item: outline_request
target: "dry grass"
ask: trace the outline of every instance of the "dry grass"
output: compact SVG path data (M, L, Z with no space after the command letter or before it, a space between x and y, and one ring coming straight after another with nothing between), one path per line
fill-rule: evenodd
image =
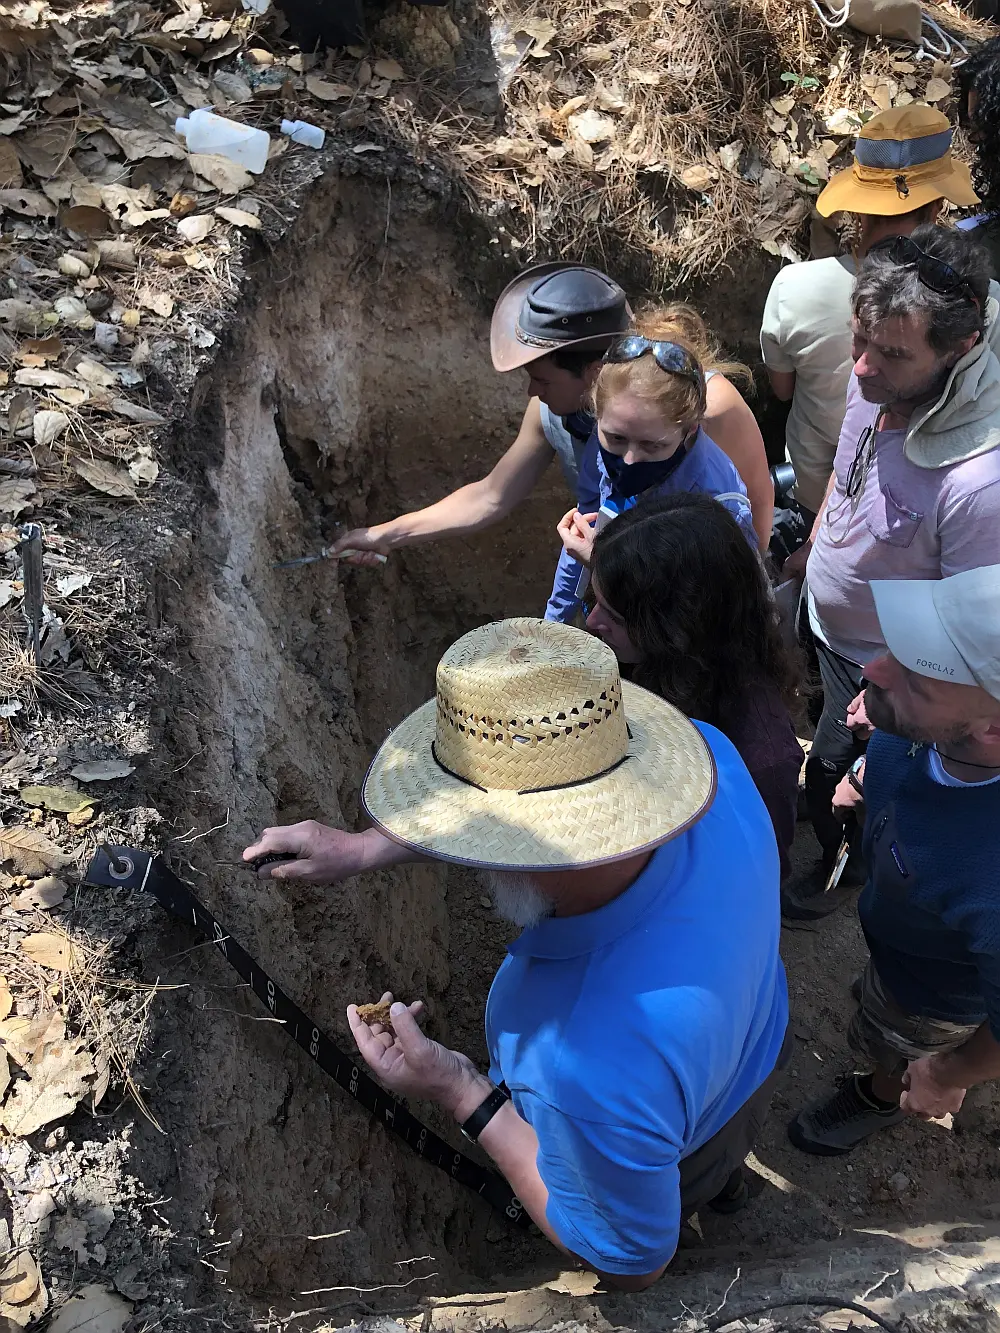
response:
M496 0L491 11L495 50L515 68L502 90L503 130L487 117L462 110L450 78L429 77L374 108L418 156L436 152L446 158L481 209L498 219L513 255L587 258L648 287L717 272L743 246L758 243L790 257L807 253L806 226L813 200L831 170L848 161L852 135L828 131L825 119L838 109L865 118L883 106L887 79L893 104L922 99L930 77L950 81L950 67L931 60L913 62L913 50L845 30L828 32L806 4L782 0L551 0L543 6L520 0ZM931 6L941 25L969 40L991 36L997 30L950 5ZM791 115L774 110L790 94L795 104ZM913 74L893 73L897 63L913 63ZM953 112L946 97L935 104Z

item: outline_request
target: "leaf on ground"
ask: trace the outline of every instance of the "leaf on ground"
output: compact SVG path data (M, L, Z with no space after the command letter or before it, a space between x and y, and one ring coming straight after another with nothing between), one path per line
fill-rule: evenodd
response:
M20 1137L27 1137L43 1127L72 1113L88 1089L88 1079L96 1072L89 1054L78 1041L68 1040L46 1045L39 1056L32 1060L27 1071L30 1078L19 1080L3 1107L0 1122L10 1133Z
M11 580L0 579L0 609L7 605L19 595L19 591Z
M93 803L93 798L71 788L46 785L32 785L21 788L19 798L28 805L34 807L42 807L55 812L67 813Z
M11 1011L13 1003L13 998L10 991L6 977L0 975L0 1020L6 1019L9 1015Z
M247 188L253 183L253 176L240 165L221 155L209 154L190 154L188 160L192 170L224 195L234 195Z
M177 222L176 231L188 242L194 244L204 239L211 231L214 225L214 217L204 214L184 217Z
M129 161L138 161L148 158L172 158L183 159L186 155L185 151L180 145L157 132L145 129L125 129L109 126L107 131L119 145Z
M91 1257L87 1248L88 1228L84 1221L67 1212L58 1221L53 1231L52 1240L57 1249L71 1251L81 1263L88 1263Z
M72 370L75 376L86 383L100 387L111 387L117 383L115 374L105 366L98 362L87 357L81 357L72 364Z
M61 227L81 237L96 238L106 236L111 229L111 219L103 209L88 205L78 205L60 210L59 221Z
M64 936L50 932L40 932L26 936L21 942L21 949L31 960L41 966L58 971L66 971L72 967L75 957L75 952L71 941Z
M928 82L924 91L925 100L929 103L937 102L949 96L952 92L952 85L941 78L932 77Z
M113 1292L97 1284L91 1284L84 1287L56 1312L48 1326L48 1333L121 1333L131 1316L131 1305Z
M56 580L57 590L60 596L67 597L90 585L94 576L90 573L76 573L59 576Z
M61 338L57 334L43 339L27 339L21 345L20 351L26 353L40 357L45 361L56 360L65 349Z
M101 263L109 267L121 269L133 269L136 265L136 251L133 243L117 240L99 241L97 247Z
M76 383L75 379L66 373L49 368L39 368L29 367L16 371L15 376L15 383L23 386L36 387L58 387L65 388L74 387Z
M9 1058L5 1052L0 1051L0 1102L5 1095L11 1080L11 1072ZM0 1323L0 1333L2 1333L3 1326ZM2 1293L0 1293L0 1300L2 1300Z
M40 876L48 872L62 869L69 864L71 859L57 846L36 829L23 827L0 827L0 861L13 861L18 873Z
M151 450L147 447L139 449L135 457L130 461L128 471L134 482L151 485L156 481L159 471L158 465L151 455Z
M24 1070L29 1069L33 1058L48 1044L63 1041L65 1037L65 1019L57 1012L50 1012L34 1018L16 1017L0 1021L0 1042L10 1057Z
M32 1256L26 1251L21 1251L8 1261L0 1271L0 1301L4 1304L18 1306L30 1301L37 1291L41 1281L39 1270Z
M331 82L310 74L305 81L307 91L318 100L325 102L339 101L351 98L358 92L357 88L347 84Z
M217 216L235 226L253 229L260 229L262 225L258 217L244 210L220 206L214 210Z
M109 781L127 777L134 772L134 767L124 760L95 760L79 764L71 770L71 776L83 782L104 781Z
M9 478L0 480L0 513L8 515L15 519L27 508L31 507L38 492L33 480L26 478Z
M43 447L53 444L69 426L69 417L60 411L44 410L36 412L33 421L33 436L36 446Z
M375 61L373 68L374 75L379 78L391 81L400 80L406 77L401 65L394 59L383 58Z
M109 463L99 460L75 459L72 465L74 470L93 488L112 497L135 499L136 493L132 482L127 473L119 470Z
M111 401L111 410L123 417L138 424L155 425L160 425L165 422L165 418L153 410L123 398L117 398Z
M0 139L0 188L20 188L23 183L23 178L20 160L17 153L8 139Z
M606 141L614 137L616 127L613 119L594 110L586 110L569 116L568 124L571 131L586 142L592 144Z
M161 317L166 318L172 314L174 305L173 299L169 294L161 292L154 292L148 288L140 292L138 298L139 306L150 310Z
M53 876L46 876L35 881L15 896L13 903L16 910L25 910L32 907L50 908L59 905L65 898L69 888L65 882Z
M57 212L56 207L43 192L19 188L0 189L0 207L23 216L34 217L51 217Z

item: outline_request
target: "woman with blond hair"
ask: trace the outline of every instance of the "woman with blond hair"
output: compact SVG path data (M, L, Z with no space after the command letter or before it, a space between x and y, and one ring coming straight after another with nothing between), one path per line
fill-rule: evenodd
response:
M635 504L640 496L692 492L712 495L731 512L752 547L759 545L747 489L733 461L705 431L709 387L723 376L706 373L673 307L639 317L636 332L622 336L607 352L592 391L592 405L596 418L596 478L601 512L581 513L579 507L568 512L557 527L564 546L556 583L581 588L582 566L587 566L596 528ZM581 495L585 493L585 478L581 475Z
M640 313L636 330L650 338L679 342L688 348L704 368L706 383L706 409L702 421L703 430L728 456L738 471L746 489L752 512L753 525L761 552L767 551L773 524L774 490L762 434L752 411L743 396L743 392L753 392L753 376L746 364L725 357L700 314L689 305L680 302Z

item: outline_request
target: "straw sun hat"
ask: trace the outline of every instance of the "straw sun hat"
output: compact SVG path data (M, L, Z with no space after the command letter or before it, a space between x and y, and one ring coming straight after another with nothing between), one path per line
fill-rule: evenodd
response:
M713 757L700 732L674 707L650 692L620 680L615 654L595 637L560 623L521 618L489 624L462 637L446 651L437 668L436 698L414 711L392 732L373 760L363 785L362 804L377 826L392 839L440 860L500 869L553 870L617 860L651 849L690 827L712 803L716 780Z

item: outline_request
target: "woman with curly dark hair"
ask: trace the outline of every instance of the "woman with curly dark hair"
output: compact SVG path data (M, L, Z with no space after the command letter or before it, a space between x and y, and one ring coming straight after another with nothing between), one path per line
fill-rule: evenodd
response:
M958 224L961 229L971 231L974 239L988 250L993 262L994 276L1000 279L1000 38L994 38L980 46L957 70L960 86L961 119L975 152L972 177L983 207L981 214Z
M592 552L592 587L595 603L586 625L613 649L625 673L693 718L713 725L729 737L744 761L770 813L778 845L782 875L787 873L796 817L798 779L803 757L789 714L798 679L797 667L783 640L764 568L732 515L708 494L683 492L639 501L597 535Z

